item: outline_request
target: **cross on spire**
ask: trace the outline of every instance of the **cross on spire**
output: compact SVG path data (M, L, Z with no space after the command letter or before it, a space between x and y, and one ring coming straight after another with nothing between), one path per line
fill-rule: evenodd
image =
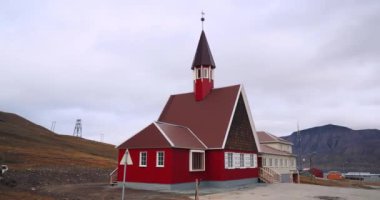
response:
M204 16L205 14L202 9L201 15L202 17L201 18L202 26L202 30L204 30L204 23L205 19Z

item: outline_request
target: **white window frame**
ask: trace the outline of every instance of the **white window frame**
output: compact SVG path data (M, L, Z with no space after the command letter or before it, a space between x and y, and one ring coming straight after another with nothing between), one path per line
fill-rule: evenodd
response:
M209 69L207 68L203 68L203 77L201 78L209 78Z
M165 152L163 151L157 151L156 154L156 167L164 167L165 159ZM162 164L159 163L159 154L162 153Z
M139 167L147 167L147 162L148 160L147 155L148 157L147 151L141 151L139 154ZM142 155L145 154L145 166L142 161L144 161L142 159Z
M244 153L240 153L239 158L240 163L239 168L245 168L245 155L244 157L245 154Z
M250 166L249 164L250 168L254 168L255 166L255 154L251 154L249 155L250 157Z
M205 151L203 150L190 150L189 155L190 153L189 158L189 171L194 172L201 171L205 171L206 166L205 165ZM193 153L199 153L203 154L202 167L202 169L193 169Z
M233 153L231 152L225 152L225 169L232 169L234 168Z

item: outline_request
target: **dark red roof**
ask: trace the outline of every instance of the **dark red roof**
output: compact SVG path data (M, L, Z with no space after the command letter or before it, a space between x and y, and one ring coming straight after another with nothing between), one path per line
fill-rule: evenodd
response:
M176 125L160 122L154 122L138 133L117 147L122 149L145 148L175 148L198 149L205 149L207 148L196 136L189 128L182 126Z
M201 149L205 149L207 148L197 137L189 128L182 126L170 124L162 122L157 122L155 123L161 130L161 131L169 141L171 143L172 147L181 148Z
M138 148L167 148L172 146L170 144L165 138L154 123L153 123L148 126L139 132L123 143L116 148L126 149L129 148L129 149Z
M226 136L235 105L237 101L239 92L241 87L240 85L235 85L235 86L213 89L209 95L202 101L195 101L193 93L180 94L171 96L168 101L158 120L159 121L184 126L190 128L203 143L209 148L223 148L223 143Z
M208 44L206 36L203 30L202 30L201 34L197 48L193 61L191 70L192 69L194 69L194 67L201 66L201 65L206 66L212 66L210 67L214 69L215 67L214 59L213 59L210 48Z

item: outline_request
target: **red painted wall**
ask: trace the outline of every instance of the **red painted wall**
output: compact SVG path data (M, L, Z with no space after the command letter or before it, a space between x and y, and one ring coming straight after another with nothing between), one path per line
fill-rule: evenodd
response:
M255 152L219 150L210 150L206 151L206 171L200 172L190 172L189 167L189 149L130 149L129 151L134 165L127 165L127 173L126 180L132 182L154 183L171 184L176 183L193 182L197 179L213 181L233 180L247 178L254 178L258 177L258 168L232 169L224 169L224 152L251 153L257 153ZM165 153L164 167L156 167L156 151L164 151ZM139 167L139 151L147 151L147 167ZM123 181L123 165L118 165L118 181ZM125 151L124 149L119 149L119 156L118 161L120 161Z
M257 178L258 176L258 168L253 168L233 169L225 169L224 157L224 153L226 152L245 153L253 153L257 154L257 152L242 151L228 150L211 150L207 152L206 160L207 180L214 181L232 180L250 178Z

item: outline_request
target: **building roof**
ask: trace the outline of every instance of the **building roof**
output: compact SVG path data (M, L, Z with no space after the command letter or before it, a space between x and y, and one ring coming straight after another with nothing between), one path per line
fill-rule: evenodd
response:
M278 142L279 143L283 143L291 145L293 145L294 144L282 138L278 137L266 132L262 131L257 131L257 133L259 140L261 144L264 143L274 143Z
M194 101L194 93L179 94L170 96L168 101L158 120L159 121L185 126L190 128L205 145L209 148L223 148L224 142L229 126L238 97L239 97L240 85L235 85L235 86L213 89L207 97L202 101Z
M291 156L295 156L294 154L283 151L278 150L269 146L265 144L260 144L261 152L259 153L270 154L276 155Z
M237 103L239 98L242 97L246 107L256 145L260 152L259 141L257 137L252 118L243 87L240 85L226 87L213 89L210 93L203 101L195 101L193 93L178 94L170 96L157 122L153 123L117 147L120 148L170 148L168 147L179 148L206 149L223 149L226 143Z
M120 148L124 149L128 148L130 149L139 148L148 148L146 147L153 148L164 148L171 147L171 145L168 140L164 137L160 131L154 123L151 123L151 124L121 144L116 148Z
M201 66L211 66L212 70L213 69L216 67L214 61L211 51L208 44L206 36L204 31L202 30L201 34L197 48L193 61L191 69L194 69L194 67Z
M188 127L177 125L161 122L156 122L157 127L159 128L161 132L167 139L170 142L172 147L181 148L201 149L205 149L208 147L202 143L199 139Z
M126 148L130 149L137 148L178 148L205 149L207 148L196 136L189 128L182 126L176 125L160 122L154 122L120 145L119 144L118 148Z

